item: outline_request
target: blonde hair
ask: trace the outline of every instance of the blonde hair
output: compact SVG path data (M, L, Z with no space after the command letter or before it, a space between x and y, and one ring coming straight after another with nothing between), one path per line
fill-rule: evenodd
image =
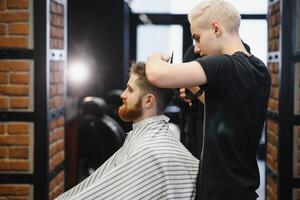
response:
M191 24L192 20L196 20L197 26L204 28L208 28L211 21L215 20L219 22L228 32L236 31L237 33L239 30L240 22L241 18L239 13L238 10L229 3L224 0L206 0L199 4L190 11L188 15L188 19Z

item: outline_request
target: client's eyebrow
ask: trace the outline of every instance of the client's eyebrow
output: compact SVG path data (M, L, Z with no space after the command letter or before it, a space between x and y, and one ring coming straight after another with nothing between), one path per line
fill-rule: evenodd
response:
M127 87L132 90L133 90L133 87L130 86L130 84L127 84Z

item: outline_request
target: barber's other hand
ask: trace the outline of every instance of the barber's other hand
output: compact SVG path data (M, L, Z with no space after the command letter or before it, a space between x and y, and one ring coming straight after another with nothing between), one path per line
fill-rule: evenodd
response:
M180 88L179 91L179 95L181 99L187 103L188 103L189 107L190 105L191 107L192 103L191 99L188 99L187 96L186 92L186 88Z

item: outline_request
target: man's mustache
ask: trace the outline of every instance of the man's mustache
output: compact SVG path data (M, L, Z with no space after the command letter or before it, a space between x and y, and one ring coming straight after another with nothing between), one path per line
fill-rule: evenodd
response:
M126 100L122 100L123 105L127 106L127 101Z

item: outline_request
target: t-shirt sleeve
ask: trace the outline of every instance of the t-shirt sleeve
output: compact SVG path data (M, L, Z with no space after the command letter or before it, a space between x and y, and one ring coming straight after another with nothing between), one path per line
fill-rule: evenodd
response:
M196 61L200 63L205 73L207 79L207 83L203 85L201 85L201 89L206 90L204 91L214 88L214 86L224 78L226 78L226 72L228 69L232 64L232 63L228 56L224 55L217 55L213 56L208 56L201 58L196 59Z

